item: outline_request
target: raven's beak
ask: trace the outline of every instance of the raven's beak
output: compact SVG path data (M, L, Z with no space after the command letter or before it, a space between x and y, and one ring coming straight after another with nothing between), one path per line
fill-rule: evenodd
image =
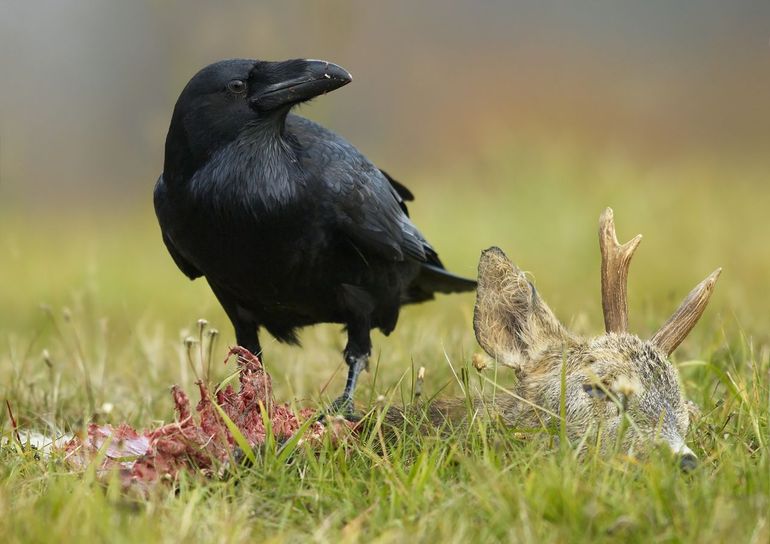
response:
M253 108L264 111L273 109L283 106L296 104L341 87L352 81L352 77L344 68L326 61L309 59L288 61L284 63L275 63L275 67L271 71L280 81L268 85L262 89L250 99Z

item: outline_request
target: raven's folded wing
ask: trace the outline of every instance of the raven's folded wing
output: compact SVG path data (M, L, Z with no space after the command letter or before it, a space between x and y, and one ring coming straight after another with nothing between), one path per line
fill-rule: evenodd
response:
M414 200L414 196L409 189L391 176L384 170L380 169L380 171L390 183L392 191L404 213L409 217L409 214L406 202Z
M378 169L374 168L348 172L340 171L328 182L334 186L337 196L331 204L339 225L354 244L362 245L364 249L373 250L392 260L402 260L407 257L422 261L426 261L426 252L430 247L424 238L401 208L401 204L393 195L390 184Z
M190 279L195 279L203 275L196 266L189 262L179 251L175 246L169 234L164 229L164 223L166 222L169 208L169 202L163 175L161 175L156 183L153 196L155 209L161 228L164 243L173 260L181 271Z
M164 232L163 236L163 240L173 260L181 271L191 280L195 279L203 275L195 266L182 256L173 244L173 242Z
M402 260L408 257L425 263L435 252L409 218L405 209L404 200L414 198L404 186L388 177L345 140L317 124L297 116L288 116L287 125L302 148L299 154L303 168L310 174L319 194L319 205L329 211L330 218L338 227L364 255L371 252L390 260Z

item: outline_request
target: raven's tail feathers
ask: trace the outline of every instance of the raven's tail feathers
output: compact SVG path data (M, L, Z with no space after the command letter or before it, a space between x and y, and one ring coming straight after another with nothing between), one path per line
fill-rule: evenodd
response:
M452 274L442 267L431 264L423 263L420 272L410 287L407 294L405 302L410 303L422 302L434 298L434 293L458 293L476 290L477 281Z

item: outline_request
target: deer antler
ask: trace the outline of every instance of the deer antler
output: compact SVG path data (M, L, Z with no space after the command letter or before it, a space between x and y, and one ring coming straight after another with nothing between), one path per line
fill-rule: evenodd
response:
M718 268L694 288L683 301L675 312L653 336L651 341L667 354L671 354L691 331L704 312L722 269Z
M624 332L628 330L627 279L630 261L643 236L639 235L622 245L618 242L615 230L613 209L607 207L600 217L599 232L599 240L602 259L601 268L601 279L602 303L606 332Z

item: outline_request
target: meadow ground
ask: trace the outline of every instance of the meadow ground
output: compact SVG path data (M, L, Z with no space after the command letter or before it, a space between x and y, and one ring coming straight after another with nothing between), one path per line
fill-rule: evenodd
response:
M69 473L56 457L46 460L7 446L0 451L0 534L5 542L71 541L76 542L432 541L451 542L511 540L525 542L770 542L770 390L769 291L770 255L768 249L770 190L760 166L726 164L704 158L668 162L666 166L633 164L619 156L590 157L564 150L543 151L510 144L449 172L403 178L416 192L412 215L452 270L473 276L480 249L499 244L519 266L531 272L541 293L562 320L587 335L601 332L597 219L604 206L613 205L620 238L645 235L630 272L631 329L643 336L652 333L691 288L718 265L725 268L705 317L674 356L687 395L700 406L703 415L692 426L687 441L703 462L692 474L682 474L663 450L642 462L622 455L577 460L567 444L556 449L483 424L448 438L431 435L415 436L384 452L368 439L343 452L327 447L282 465L268 451L254 467L241 469L230 479L215 482L194 474L142 501L120 493L116 486L95 482L92 474ZM9 400L22 428L74 430L93 419L145 427L173 418L168 389L175 382L191 391L193 380L181 342L203 317L222 331L213 359L219 362L233 340L227 320L203 282L188 283L174 267L160 240L148 205L139 211L115 207L87 215L64 211L32 217L5 210L0 220L0 397ZM409 398L415 367L426 367L425 395L461 395L453 370L466 367L477 348L471 326L473 295L447 297L403 312L399 327L388 339L376 334L372 371L363 378L356 399L366 409L381 394L396 405ZM303 350L263 341L277 398L319 407L342 388L341 336L338 327L322 326L303 332ZM490 388L471 371L471 389ZM222 381L229 371L217 363L212 377ZM10 438L9 418L2 417L2 434ZM512 379L500 370L500 382Z

